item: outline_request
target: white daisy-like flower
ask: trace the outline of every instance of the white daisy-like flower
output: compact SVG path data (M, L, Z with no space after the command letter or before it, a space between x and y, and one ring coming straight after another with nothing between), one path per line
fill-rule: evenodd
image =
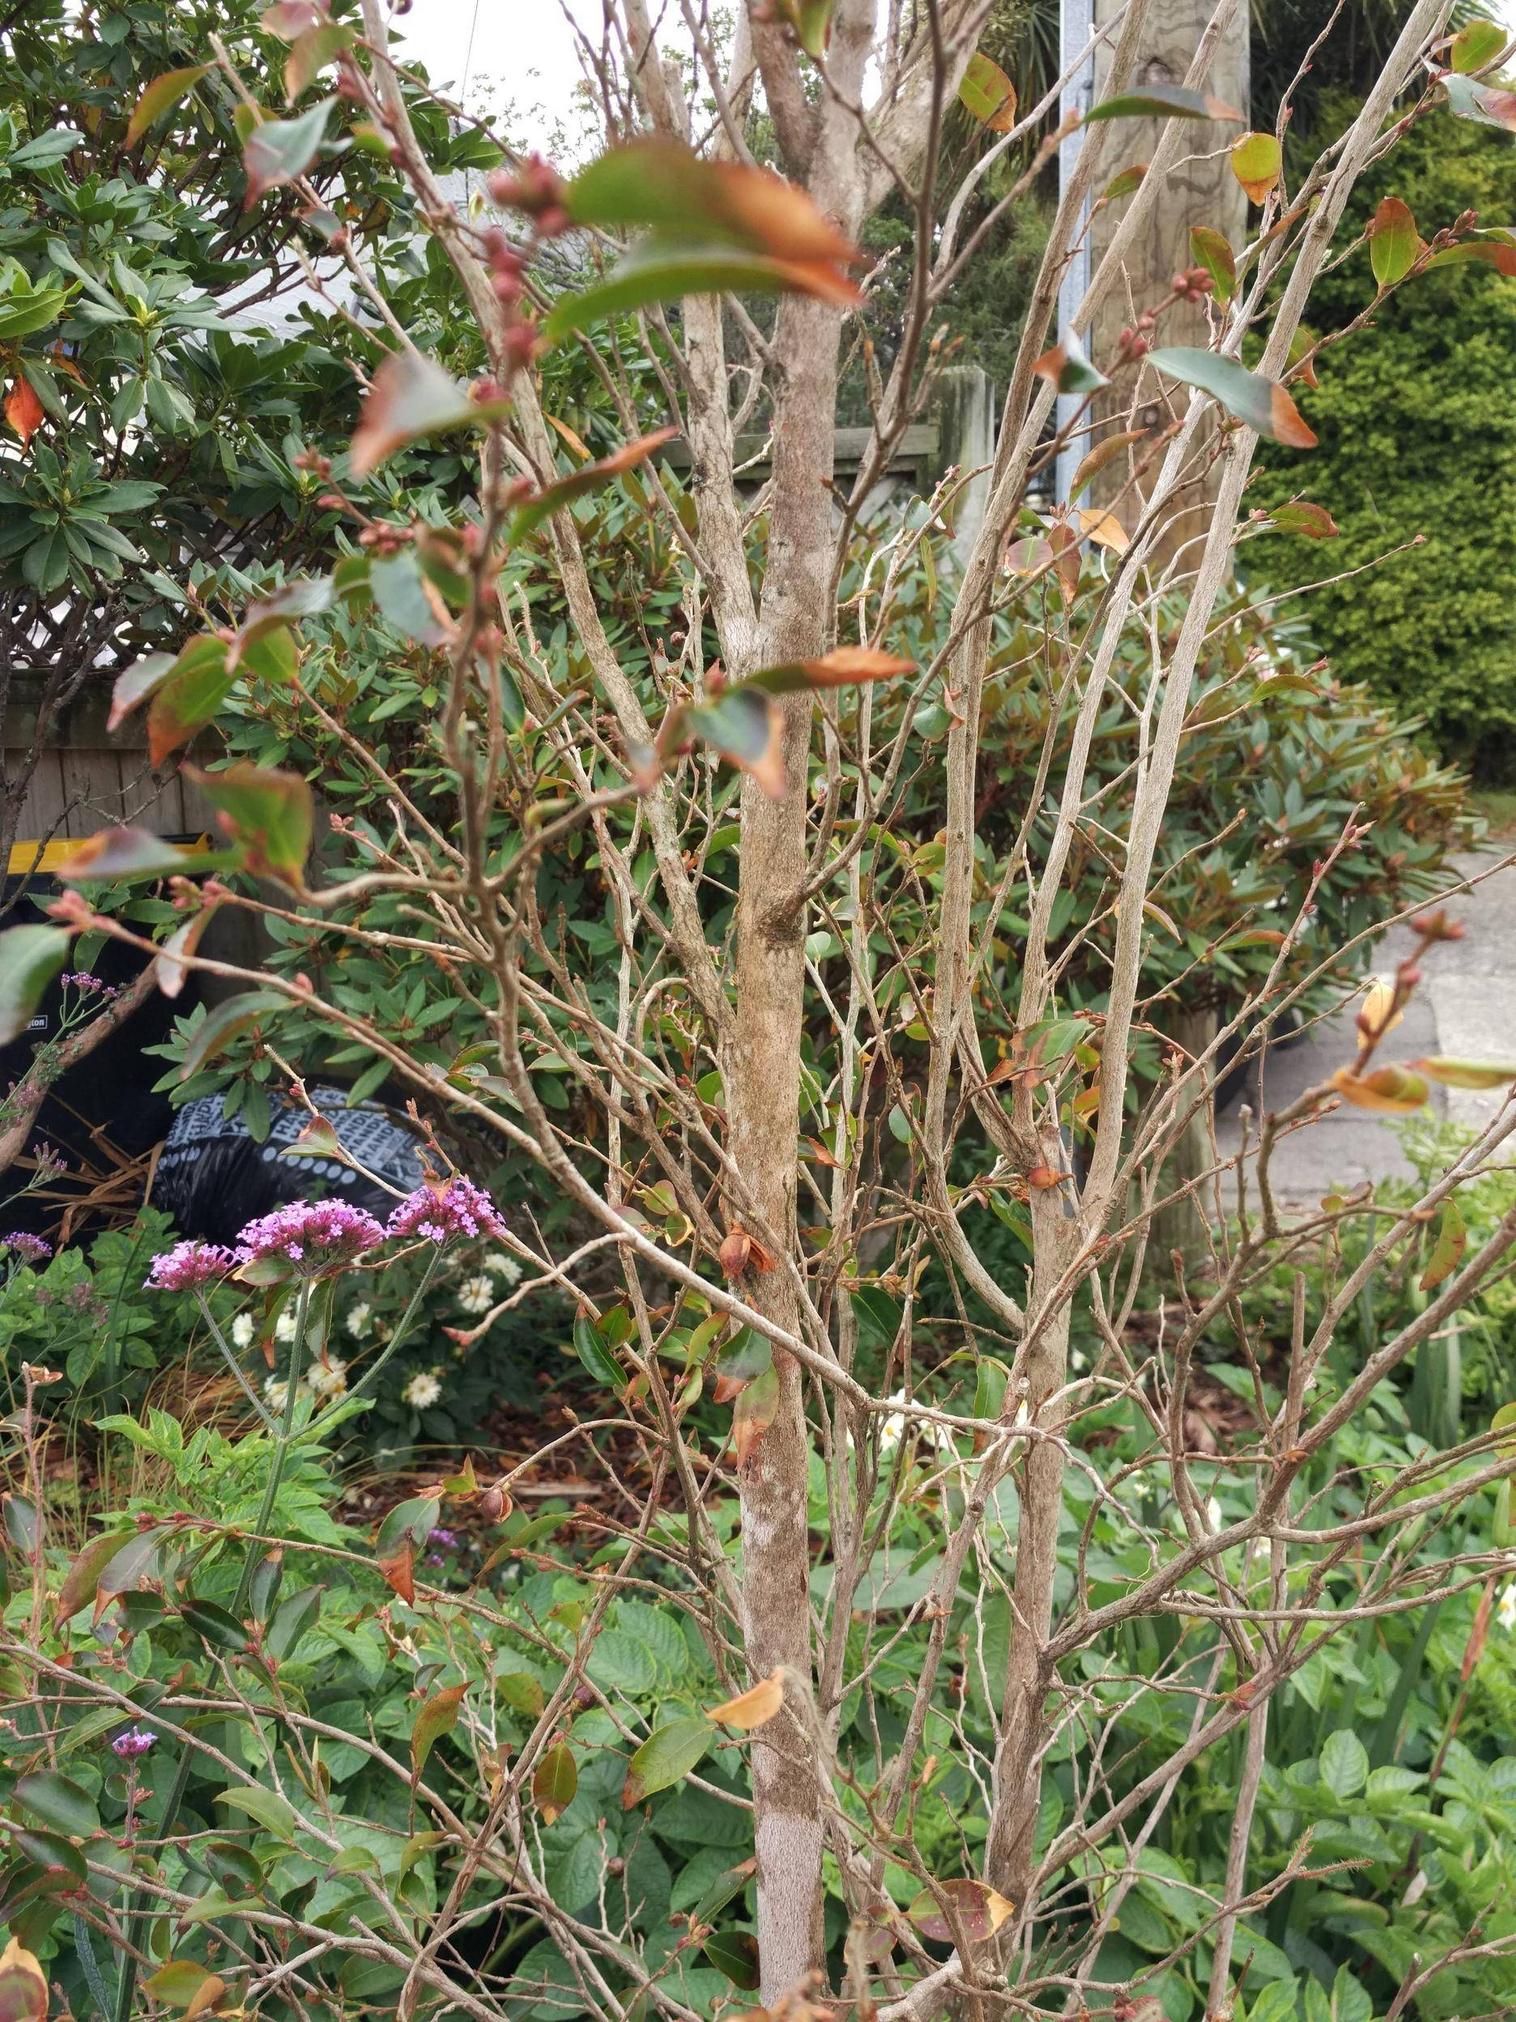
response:
M464 1312L477 1315L488 1311L495 1301L495 1292L493 1282L487 1274L479 1273L466 1279L459 1285L456 1295L457 1303Z
M346 1362L341 1358L333 1355L316 1362L308 1374L309 1385L318 1397L324 1400L334 1399L344 1395L347 1389Z
M366 1336L371 1329L372 1317L372 1306L367 1302L360 1302L349 1309L345 1319L345 1327L349 1334L360 1339Z
M889 1412L880 1423L880 1449L882 1454L899 1445L909 1432L922 1444L936 1446L939 1436L938 1429L932 1421L924 1419L906 1411L907 1395L902 1388L887 1400L888 1404L902 1408Z
M288 1379L271 1376L266 1379L263 1387L265 1399L271 1410L277 1414L285 1410L288 1398ZM298 1396L302 1399L310 1398L313 1393L309 1382L302 1379L298 1387Z
M1497 1607L1497 1616L1501 1627L1508 1633L1516 1629L1516 1580L1508 1583L1502 1589Z
M520 1262L507 1252L496 1250L487 1254L483 1260L483 1268L492 1275L501 1279L507 1288L512 1287L519 1282L522 1272Z
M423 1371L413 1376L402 1391L403 1400L417 1410L424 1410L435 1404L441 1396L441 1385L435 1373L430 1371Z
M251 1315L245 1312L237 1315L231 1324L230 1337L233 1345L239 1349L246 1349L252 1344L254 1337L254 1325Z
M294 1341L296 1333L296 1309L291 1305L282 1310L277 1319L274 1330L276 1340L281 1343L290 1343Z

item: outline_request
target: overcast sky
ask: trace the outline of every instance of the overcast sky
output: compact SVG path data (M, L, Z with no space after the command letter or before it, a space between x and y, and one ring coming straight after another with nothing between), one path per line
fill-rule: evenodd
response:
M423 61L436 85L464 94L474 109L486 95L492 108L514 107L516 135L523 140L547 140L552 122L566 112L581 74L571 31L558 0L414 0L408 13L392 20L392 33ZM572 12L598 31L602 16L599 0L572 0ZM536 115L546 122L539 130Z

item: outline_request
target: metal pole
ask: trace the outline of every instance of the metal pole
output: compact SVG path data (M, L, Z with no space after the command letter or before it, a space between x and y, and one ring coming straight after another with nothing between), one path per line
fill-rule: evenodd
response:
M1091 40L1094 22L1094 0L1060 0L1060 69L1069 73L1060 98L1060 117L1087 111L1093 99L1094 67L1092 55L1075 72L1070 70ZM1078 245L1064 271L1059 291L1058 318L1060 331L1069 325L1091 279L1088 236L1088 208L1078 221ZM1083 141L1083 130L1077 129L1061 141L1058 156L1060 198L1068 188ZM1066 504L1073 473L1082 451L1078 444L1063 446L1056 461L1056 497ZM1059 395L1055 408L1060 428L1071 419L1079 403L1079 396Z

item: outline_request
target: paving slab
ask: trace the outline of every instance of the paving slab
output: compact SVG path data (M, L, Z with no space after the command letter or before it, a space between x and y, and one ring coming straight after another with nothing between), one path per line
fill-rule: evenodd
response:
M1424 979L1385 1049L1388 1059L1434 1055L1516 1062L1516 864L1506 864L1447 902L1447 911L1466 926L1465 939L1437 945L1423 961ZM1345 1106L1289 1135L1276 1149L1271 1168L1281 1204L1308 1206L1335 1189L1414 1177L1402 1145L1400 1121ZM1273 1045L1261 1063L1262 1106L1276 1112L1355 1057L1357 999L1286 1042ZM1471 1131L1487 1123L1506 1101L1506 1090L1467 1091L1434 1088L1431 1112ZM1246 1102L1259 1114L1257 1085L1238 1094L1217 1114L1218 1144L1226 1156L1241 1144L1241 1105ZM1374 953L1375 972L1388 975L1415 943L1403 926L1389 932ZM1456 869L1467 878L1486 872L1513 852L1507 845L1455 858Z

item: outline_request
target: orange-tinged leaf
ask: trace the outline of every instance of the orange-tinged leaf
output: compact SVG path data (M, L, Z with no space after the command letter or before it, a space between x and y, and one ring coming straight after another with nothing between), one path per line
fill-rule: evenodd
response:
M1147 163L1138 163L1130 165L1118 173L1103 191L1103 201L1114 202L1132 195L1139 188L1147 173Z
M1404 1013L1397 1005L1397 992L1394 983L1374 978L1366 988L1355 1022L1358 1030L1364 1039L1380 1039L1403 1022Z
M1092 478L1113 461L1125 450L1147 439L1148 432L1143 429L1130 429L1116 432L1105 437L1088 450L1076 468L1070 488L1070 497L1075 496Z
M1420 1290L1431 1291L1446 1280L1461 1263L1467 1248L1467 1232L1463 1216L1456 1199L1449 1197L1443 1204L1436 1237L1420 1280Z
M777 1415L779 1402L779 1385L777 1372L771 1364L741 1389L734 1407L732 1433L733 1448L739 1465L745 1463Z
M1486 1580L1476 1608L1469 1635L1466 1641L1460 1668L1460 1682L1467 1684L1486 1647L1494 1594L1494 1580Z
M783 1669L776 1669L773 1673L745 1692L707 1710L707 1717L711 1722L749 1731L766 1723L780 1711L783 1701Z
M679 242L720 240L782 262L849 264L858 257L855 247L822 215L806 192L766 168L700 159L680 141L646 136L609 151L574 177L565 190L564 205L576 222L599 227L644 227Z
M139 97L126 130L126 143L129 148L135 146L148 129L186 98L198 82L213 66L208 63L177 69L164 74L150 82Z
M1049 1190L1059 1186L1072 1175L1045 1164L1033 1165L1026 1175L1027 1186L1037 1191Z
M906 1912L911 1922L926 1938L941 1942L955 1943L960 1934L971 1944L981 1943L993 1935L1014 1912L1014 1904L984 1882L968 1878L958 1878L935 1884L917 1895Z
M1446 1086L1475 1090L1489 1090L1516 1081L1516 1065L1471 1061L1443 1056L1434 1056L1414 1060L1408 1065L1430 1079Z
M378 1557L377 1563L380 1573L394 1593L409 1605L414 1605L415 1598L414 1575L414 1550L409 1539L404 1539L392 1553Z
M1266 524L1277 531L1312 539L1328 539L1340 535L1340 527L1325 508L1310 502L1296 500L1272 509L1267 516Z
M365 478L398 449L419 438L486 424L502 415L511 404L503 397L473 400L468 389L428 357L412 352L391 353L374 372L350 449L350 463L355 477Z
M1232 415L1259 434L1294 448L1313 448L1318 440L1282 384L1249 370L1236 359L1195 347L1165 347L1149 353L1148 364L1213 396Z
M548 1749L540 1759L534 1772L531 1787L533 1800L545 1825L551 1826L568 1808L577 1793L577 1768L573 1754L566 1743L559 1742Z
M442 1688L426 1700L417 1717L411 1739L412 1778L418 1778L436 1741L456 1727L461 1705L469 1687L466 1683Z
M975 119L992 131L1003 134L1012 131L1016 122L1017 98L1014 86L1004 71L988 56L976 51L970 58L958 90L958 98Z
M630 1758L622 1795L623 1809L630 1809L654 1793L679 1781L697 1765L712 1743L711 1725L703 1718L684 1717L665 1723L654 1730Z
M676 427L668 426L625 444L610 455L562 478L522 502L512 516L510 530L512 539L520 539L534 527L578 497L646 461L654 452L678 433Z
M1261 205L1278 183L1282 172L1282 159L1279 141L1273 133L1251 131L1240 137L1233 145L1230 156L1233 174L1253 203Z
M1345 1100L1360 1108L1391 1114L1410 1114L1422 1106L1429 1094L1427 1082L1419 1075L1397 1066L1384 1066L1360 1077L1347 1068L1338 1069L1332 1077L1332 1085Z
M1117 553L1124 553L1130 548L1130 537L1115 514L1102 509L1085 507L1076 510L1084 537Z
M1110 382L1091 363L1076 333L1070 327L1060 330L1058 341L1034 362L1033 371L1063 394L1088 394L1099 390Z
M0 2022L44 2022L48 2012L49 1991L47 1978L37 1958L12 1937L0 1958Z
M25 375L15 378L5 399L4 406L5 420L26 447L45 417L45 411L39 398Z
M1418 234L1413 214L1403 200L1388 195L1379 204L1367 230L1372 269L1376 283L1382 288L1392 285L1403 278L1424 248Z
M1236 277L1235 254L1228 240L1219 230L1205 226L1195 226L1189 231L1192 258L1210 274L1216 298L1221 304L1229 301L1235 289Z
M892 678L915 671L915 661L866 646L841 646L817 658L785 663L758 671L744 685L777 694L864 684Z

